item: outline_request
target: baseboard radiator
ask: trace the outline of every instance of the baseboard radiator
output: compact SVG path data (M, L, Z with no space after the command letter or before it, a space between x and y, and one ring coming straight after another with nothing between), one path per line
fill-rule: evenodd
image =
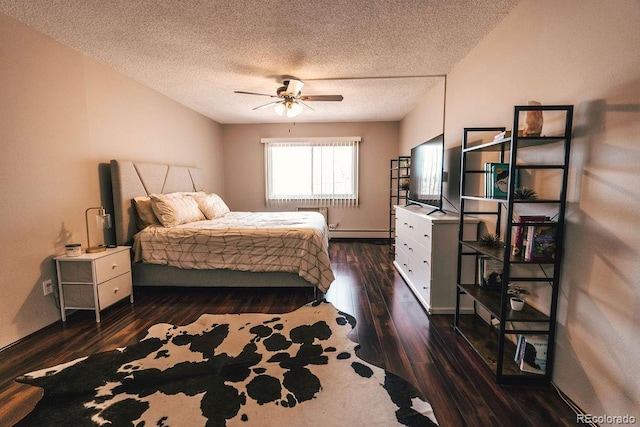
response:
M321 213L324 217L327 225L329 224L328 217L328 208L326 207L296 207L297 211L308 211L317 212Z

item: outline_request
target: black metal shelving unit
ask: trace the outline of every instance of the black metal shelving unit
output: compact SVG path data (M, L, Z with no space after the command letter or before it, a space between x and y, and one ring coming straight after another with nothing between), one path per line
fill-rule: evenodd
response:
M474 349L492 370L498 384L549 384L553 370L555 330L563 249L567 187L573 111L572 105L529 105L514 107L513 136L486 141L488 136L505 131L505 127L489 127L465 128L463 134L461 164L460 211L456 309L453 327ZM520 222L519 215L537 212L554 213L549 216L555 229L555 247L551 257L542 261L527 261L522 253L514 254L512 250L513 237L516 227L547 225L551 221L531 222ZM524 372L515 361L516 344L519 335L545 337L547 346L546 367L543 374ZM506 199L491 198L482 193L487 172L482 165L487 162L509 163L509 184ZM463 222L468 216L486 220L487 232L499 236L498 247L488 247L480 241L463 241ZM546 136L520 136L516 130L521 128L527 111L540 111L549 116L554 135ZM500 290L488 290L480 285L478 262L481 257L488 257L502 262L502 284ZM522 312L511 310L509 302L509 284L516 284L529 290L536 297L534 303L527 302ZM538 193L545 193L538 199L515 199L516 174ZM476 266L476 273L472 281L462 275L462 265L467 256L473 258ZM474 314L462 314L460 308L460 295L469 295L474 301ZM545 150L543 156L530 150ZM536 174L545 174L542 180L536 180ZM540 163L531 161L532 155Z
M395 213L394 206L407 203L410 172L410 166L411 156L401 156L395 159L391 159L390 164L390 185L389 222L389 242L393 245L395 238Z

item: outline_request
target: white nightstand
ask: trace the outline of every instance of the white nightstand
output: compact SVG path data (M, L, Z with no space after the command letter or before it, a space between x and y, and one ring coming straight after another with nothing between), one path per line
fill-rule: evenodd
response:
M96 322L100 322L100 311L105 308L128 296L132 304L133 301L130 249L128 246L119 246L115 248L107 248L105 252L93 253L84 253L78 257L61 256L55 257L57 273L61 315L62 321L66 321L66 310L95 310Z

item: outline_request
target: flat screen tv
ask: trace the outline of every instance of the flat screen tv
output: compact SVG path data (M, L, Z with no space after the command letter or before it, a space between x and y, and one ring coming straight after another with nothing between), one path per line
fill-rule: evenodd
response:
M441 134L411 149L410 185L408 199L410 204L418 204L428 208L434 208L431 212L442 211L443 201L443 174L444 152L444 134Z

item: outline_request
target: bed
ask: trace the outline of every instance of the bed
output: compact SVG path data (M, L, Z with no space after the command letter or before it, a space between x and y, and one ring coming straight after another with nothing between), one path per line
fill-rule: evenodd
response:
M204 192L202 169L165 164L112 160L110 165L114 208L116 244L132 246L134 255L132 270L134 286L262 287L310 287L325 293L334 279L328 255L328 229L323 216L316 212L231 212L217 195ZM166 206L176 206L171 203L185 203L187 199L188 206L164 215ZM153 203L155 218L148 218L149 203ZM199 211L193 208L193 199L198 203Z

